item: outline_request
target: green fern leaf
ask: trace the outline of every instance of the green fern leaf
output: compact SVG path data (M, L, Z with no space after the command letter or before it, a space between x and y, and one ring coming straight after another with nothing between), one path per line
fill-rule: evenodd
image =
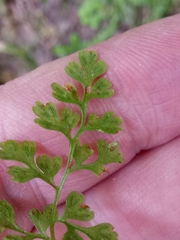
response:
M85 155L87 150L85 149L84 145L80 146L80 145L76 147L74 157L75 161L73 166L71 167L70 171L72 172L78 170L84 169L92 171L92 172L98 176L107 171L104 166L104 165L112 163L121 163L123 160L122 155L119 151L119 146L117 142L113 142L109 144L105 141L107 140L98 140L97 144L98 152L98 156L97 160L93 162L88 164L84 164L84 162L87 158L86 159L81 157L82 153ZM78 149L80 149L81 148L80 152Z
M89 228L81 228L81 230L80 231L87 235L91 240L118 240L118 235L114 230L113 232L114 227L111 224L107 223L103 223Z
M99 131L111 134L117 134L121 129L120 124L122 123L122 119L114 116L114 112L106 112L101 118L99 117L95 114L94 113L89 116L87 125L84 127L83 131L91 130L95 131Z
M1 142L0 145L0 149L1 147L0 154L0 158L6 160L16 160L25 164L30 165L34 163L34 155L36 151L36 144L33 142L23 141L21 144L14 140L7 140L9 141Z
M75 240L83 240L83 238L77 233L75 228L70 226L71 225L67 225L67 231L64 235L62 239L63 240L72 240L70 239Z
M112 83L106 78L101 78L91 87L90 87L87 95L87 99L98 98L108 98L112 96L113 96L114 92L114 91L115 90L111 89Z
M51 85L54 92L52 94L54 97L55 98L60 101L64 102L71 103L75 104L80 105L82 104L80 99L78 95L76 87L71 83L66 84L63 88L60 84L54 83Z
M10 174L12 178L15 182L23 183L33 179L36 178L41 178L41 175L37 173L37 171L33 170L35 169L25 167L17 166L10 166L8 169L8 174Z
M94 51L86 51L84 50L79 52L79 60L81 64L81 65L75 62L70 62L68 66L65 69L68 75L72 77L74 79L82 83L84 87L86 87L91 86L94 80L101 75L106 72L107 68L107 64L103 61L102 60L98 60L98 56L96 52Z
M88 221L93 219L94 217L94 212L90 211L89 207L82 202L84 202L84 198L83 194L81 194L77 193L79 192L73 191L68 196L66 200L66 204L65 211L62 217L60 218L66 221L68 219L72 219L84 221Z
M38 239L35 237L27 235L25 236L12 235L8 235L1 240L29 240Z
M49 204L51 205L47 205L42 213L37 209L33 209L29 212L29 216L31 220L34 224L36 228L40 233L41 234L46 237L47 236L46 233L47 228L52 224L51 219L52 212L53 206L53 204ZM55 219L54 220L55 222L58 218L58 213L56 209Z
M61 168L62 164L62 158L58 156L56 156L51 159L50 158L49 156L44 154L45 155L39 156L36 158L36 163L37 165L46 177L50 179L51 182L53 182L54 176L58 173Z
M80 119L80 115L77 113L72 111L71 109L63 108L61 112L61 118L60 115L59 115L57 107L53 103L49 103L45 105L44 105L40 102L36 102L36 106L33 107L33 109L34 113L39 117L35 119L35 122L39 124L42 127L46 129L59 131L63 133L69 140L71 138L70 133L71 129L75 128L78 123Z
M66 222L67 230L63 238L63 240L67 240L71 239L76 240L80 240L84 239L76 232L81 232L88 236L90 240L118 240L118 235L114 230L113 226L111 224L107 223L98 224L98 225L91 227L88 228L79 226L77 225Z
M36 150L36 144L33 142L23 141L22 143L18 143L17 141L12 140L8 140L8 141L0 143L0 159L7 160L15 160L22 163L26 165L26 167L22 166L10 166L8 172L12 177L13 180L17 182L22 183L26 182L34 178L40 178L47 182L48 183L54 186L54 181L53 179L60 169L62 164L62 160L61 157L57 156L53 157L50 161L50 157L46 155L38 156L36 160L37 161L34 161Z
M5 200L0 200L0 226L1 230L5 229L5 228L13 230L24 233L23 229L20 228L17 224L15 219L15 215L14 210L10 203L9 203Z

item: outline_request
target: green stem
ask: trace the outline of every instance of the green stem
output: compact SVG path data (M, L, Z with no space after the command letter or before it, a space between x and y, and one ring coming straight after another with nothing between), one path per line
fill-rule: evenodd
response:
M70 151L68 159L64 173L61 181L59 186L54 190L56 190L56 194L55 199L53 205L52 215L51 219L52 225L51 223L50 230L51 238L52 240L56 240L55 237L54 229L54 225L55 215L58 203L62 189L69 174L70 165L72 161L74 153L75 148L80 135L81 135L83 126L84 126L86 118L86 114L88 101L86 99L86 89L84 89L84 94L83 103L81 107L82 117L80 126L74 138L69 139L70 147Z
M14 231L25 234L26 236L30 236L35 238L36 239L37 238L46 240L50 240L51 239L47 236L48 237L41 235L43 234L38 234L30 232L25 231L20 229L13 229Z
M35 238L35 239L38 238L46 240L50 240L51 239L47 236L48 237L41 235L43 234L38 234L30 232L28 232L20 228L19 229L17 228L12 230L14 231L15 231L19 233L24 234L27 236L31 236ZM11 230L13 229L9 229Z
M30 232L24 232L27 236L31 236L35 238L36 239L37 238L45 240L50 240L50 238L48 237L42 236L41 234L37 234Z
M82 227L80 226L67 221L65 221L61 219L59 219L58 222L60 222L64 224L68 227L69 226L75 229L76 230L78 230L83 233L86 234L85 229L86 231L87 227Z
M56 240L55 237L54 227L54 223L50 226L50 230L51 240Z

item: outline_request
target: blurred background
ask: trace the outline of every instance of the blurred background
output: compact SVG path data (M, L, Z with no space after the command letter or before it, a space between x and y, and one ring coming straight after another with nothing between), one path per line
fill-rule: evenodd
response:
M0 0L0 85L34 69L42 64L63 56L67 55L91 45L107 39L119 33L121 33L135 27L157 19L176 14L180 12L180 0Z

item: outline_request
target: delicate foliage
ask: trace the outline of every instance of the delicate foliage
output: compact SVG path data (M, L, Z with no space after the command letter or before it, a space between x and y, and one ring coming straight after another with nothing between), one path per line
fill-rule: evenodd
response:
M63 108L61 112L61 119L57 108L54 103L49 103L45 105L44 105L40 102L36 102L36 106L32 108L34 112L39 118L36 118L35 121L37 123L42 127L47 129L59 131L69 138L70 138L70 131L73 127L74 129L78 123L80 119L80 115L77 113L75 112L74 114L72 110L67 108Z
M36 102L36 106L33 107L33 109L34 113L40 118L36 118L35 121L37 123L42 127L48 129L53 130L57 130L58 132L61 127L61 120L58 111L57 107L52 103L47 103L45 106L44 104L40 102Z
M78 95L76 87L71 83L67 83L64 87L64 88L60 85L56 83L54 83L51 85L53 90L55 91L52 93L55 98L60 101L64 102L71 103L79 105L81 105L81 101Z
M115 90L111 89L112 83L106 78L100 78L91 88L90 86L89 93L87 96L88 99L95 98L108 98L112 96L113 96L114 92L114 91Z
M75 162L71 169L71 171L74 171L82 169L90 170L98 176L107 171L104 167L105 164L114 163L121 163L123 160L121 153L119 153L119 146L117 142L113 142L109 144L105 141L107 140L98 140L97 144L98 152L98 156L97 160L92 162L92 163L87 164L83 164L85 160L89 157L88 156L87 152L86 154L87 148L84 147L84 145L80 146L80 145L76 147L74 156ZM82 154L87 157L86 159L84 158L81 157L81 153ZM80 149L81 148L80 152L78 149Z
M36 166L34 162L34 155L36 151L36 146L34 142L23 141L22 143L17 143L19 142L13 140L9 140L0 144L1 149L0 152L0 157L1 159L10 160L15 160L22 163L26 165L28 167L16 166L10 166L8 172L16 182L25 182L30 180L36 177L41 177L41 173L36 170Z
M83 238L76 232L76 228L72 227L72 226L67 224L67 231L64 235L62 239L63 240L71 240L69 239L78 240L83 240Z
M68 75L75 79L76 80L80 82L85 86L87 86L86 76L84 71L83 69L78 63L74 62L70 62L68 66L65 69Z
M99 76L106 72L107 68L107 64L103 61L102 60L98 60L98 56L96 52L94 51L80 51L79 54L79 60L81 64L81 65L75 62L70 62L66 69L67 74L78 81L80 81L83 85L85 87L91 86L93 81Z
M1 142L0 145L1 150L0 151L0 158L6 160L15 160L21 162L25 164L30 165L34 163L34 155L36 151L36 146L34 142L23 141L22 144L21 144L16 141L12 140L9 140L5 142Z
M110 11L109 11L109 3L108 6L106 12L104 8L104 5L110 2L96 0L98 1L83 1L80 6L78 10L79 18L82 24L97 30L101 24L104 19L109 19L108 15L112 12ZM114 5L114 0L112 4L111 2L111 5ZM101 32L100 28L99 31ZM108 23L110 22L108 21L107 21Z
M62 158L58 156L56 156L51 159L50 158L49 156L44 154L45 155L39 156L37 157L36 161L37 165L46 177L50 179L50 182L53 182L54 176L58 173L61 168L62 164Z
M0 235L4 230L5 228L4 227L0 225Z
M16 182L23 183L35 178L41 178L41 175L36 171L32 168L25 167L19 166L13 166L9 167L8 173L12 176L12 179Z
M31 220L34 224L34 225L38 231L43 235L41 236L46 236L46 232L47 228L51 225L52 222L51 217L53 209L53 205L51 204L46 206L43 213L42 213L37 209L32 209L29 214ZM58 213L56 209L56 212L54 222L56 221L58 217Z
M68 219L72 219L84 221L88 221L93 219L94 217L94 212L90 211L90 210L89 206L88 206L83 203L84 201L84 197L83 195L78 193L79 192L72 191L68 196L66 200L66 206L65 211L62 217L62 219L66 220Z
M100 224L93 227L87 228L81 228L81 231L87 235L91 240L118 240L118 234L112 230L115 228L110 224L106 223L102 223L104 224Z
M36 239L36 237L27 235L25 236L11 235L7 235L7 236L2 239L5 240L31 240Z
M17 224L15 219L15 215L13 207L5 200L0 200L0 229L3 230L6 228L14 230L19 232L23 232L23 228L22 230Z
M94 240L118 240L118 234L114 231L112 230L114 229L112 225L107 223L100 224L93 227L89 227L89 228L82 227L66 222L67 227L68 231L65 234L63 238L63 240L75 239L76 240L80 240L84 239L75 231L77 230L83 233L89 237L89 239Z
M40 178L47 182L48 183L54 185L54 181L53 179L60 169L62 164L62 160L61 157L57 156L53 157L50 161L50 157L46 155L38 156L35 164L34 157L34 156L36 152L36 146L34 142L30 142L26 141L19 143L13 140L9 140L0 144L1 149L0 152L0 157L1 159L10 160L15 160L22 163L26 165L26 167L22 166L13 166L9 167L8 173L12 176L13 180L21 183L26 182L34 178Z
M21 236L10 234L3 238L3 240L32 240L37 239L52 240L56 240L56 236L54 227L56 223L62 223L66 225L67 230L62 239L65 240L83 240L81 233L86 235L90 240L117 240L118 235L113 230L112 224L104 223L89 228L76 225L71 221L91 221L94 217L94 212L90 210L89 206L84 203L84 195L73 190L67 197L64 213L59 217L57 208L62 189L67 178L71 173L77 170L89 170L98 176L108 171L105 167L106 164L115 163L121 163L123 159L119 150L119 146L118 142L107 143L104 139L97 140L97 156L91 159L94 152L88 143L81 144L79 137L87 131L99 131L110 134L117 134L121 129L122 118L117 117L111 110L100 116L92 112L87 118L87 110L89 101L93 98L110 98L114 93L111 82L106 78L100 77L107 69L107 65L103 60L98 60L98 54L94 51L81 51L79 54L79 63L70 62L66 69L66 73L82 84L80 90L83 90L80 96L75 86L71 82L63 86L56 83L51 84L54 98L60 101L67 103L76 104L80 109L81 115L69 108L63 108L60 112L55 104L50 102L45 105L38 101L33 108L36 117L35 122L45 129L57 131L63 133L68 140L70 149L68 158L64 172L60 184L56 185L54 179L57 174L61 169L63 164L61 156L55 156L51 158L47 155L36 156L36 143L24 140L22 143L12 140L0 143L0 158L3 160L13 160L18 161L22 165L14 166L10 166L8 172L15 182L23 183L38 177L52 186L55 192L54 202L46 206L42 212L37 209L32 209L29 213L29 217L37 230L38 233L25 231L18 226L15 220L15 215L12 206L4 200L0 200L0 234L6 228L17 231ZM70 134L73 128L73 132L74 136Z
M88 119L88 123L84 128L84 130L90 130L99 131L111 134L115 134L119 132L121 130L120 125L122 123L122 119L114 116L114 112L107 112L100 118L95 114L90 114L89 118Z
M86 144L80 145L80 143L79 141L76 145L76 147L74 151L74 155L73 156L75 160L75 162L82 163L88 159L94 152L92 149L91 150L89 144Z

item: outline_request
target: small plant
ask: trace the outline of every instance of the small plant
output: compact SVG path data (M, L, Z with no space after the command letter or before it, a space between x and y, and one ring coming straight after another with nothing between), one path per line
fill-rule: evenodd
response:
M178 7L179 0L165 0L162 5L162 0L98 0L86 0L81 2L78 9L78 14L80 22L84 26L88 26L93 33L93 38L87 40L83 40L81 36L76 33L71 34L69 39L69 43L65 45L57 45L53 47L53 54L56 56L61 57L72 53L76 51L81 50L87 47L98 43L108 39L116 34L121 32L132 28L164 17L172 15Z
M91 41L90 42L86 41L82 41L79 35L75 33L70 35L70 43L66 45L57 45L53 47L53 50L52 50L55 56L65 56L72 53L77 51L80 50L81 50L89 46Z
M14 181L20 183L24 183L35 178L39 178L47 183L55 192L55 198L53 203L46 206L42 212L37 209L32 209L29 213L29 217L37 230L37 233L28 232L20 227L16 221L14 208L4 199L0 200L0 229L1 233L6 229L14 230L18 235L14 234L10 234L3 238L5 240L31 240L36 239L55 240L56 236L54 228L55 223L62 223L66 225L67 230L62 239L67 240L73 239L80 240L84 238L78 233L83 233L93 240L118 240L118 234L113 230L113 226L108 223L102 223L92 227L84 227L75 224L72 220L89 221L94 218L94 214L87 205L84 204L84 196L80 193L73 191L67 196L65 209L63 214L59 216L57 208L63 186L66 180L72 172L83 169L88 170L99 176L108 170L103 166L112 163L120 163L123 161L121 153L119 151L119 145L117 141L109 143L104 139L97 140L97 149L98 155L96 160L87 163L86 161L94 152L89 144L82 144L79 137L87 131L100 131L109 134L116 134L121 130L120 126L122 122L121 118L117 117L111 110L100 117L95 112L87 116L87 110L89 101L94 98L110 98L113 94L112 84L107 78L99 77L107 71L107 65L103 60L98 60L98 54L94 51L80 51L79 56L80 64L74 62L70 62L66 69L67 74L74 79L81 83L83 90L83 97L80 97L75 85L68 83L63 87L56 83L51 84L54 98L60 101L77 105L81 109L81 114L75 112L70 108L64 108L59 112L55 104L50 102L45 105L39 102L32 108L37 117L34 121L45 129L61 132L69 140L69 154L67 163L60 183L57 184L54 178L62 167L63 159L59 156L55 156L51 158L45 154L35 157L36 151L36 142L24 141L20 143L14 140L10 140L0 143L0 158L3 160L15 160L22 164L22 166L10 166L8 172ZM70 130L75 129L74 137ZM47 232L48 228L50 231L49 235Z

